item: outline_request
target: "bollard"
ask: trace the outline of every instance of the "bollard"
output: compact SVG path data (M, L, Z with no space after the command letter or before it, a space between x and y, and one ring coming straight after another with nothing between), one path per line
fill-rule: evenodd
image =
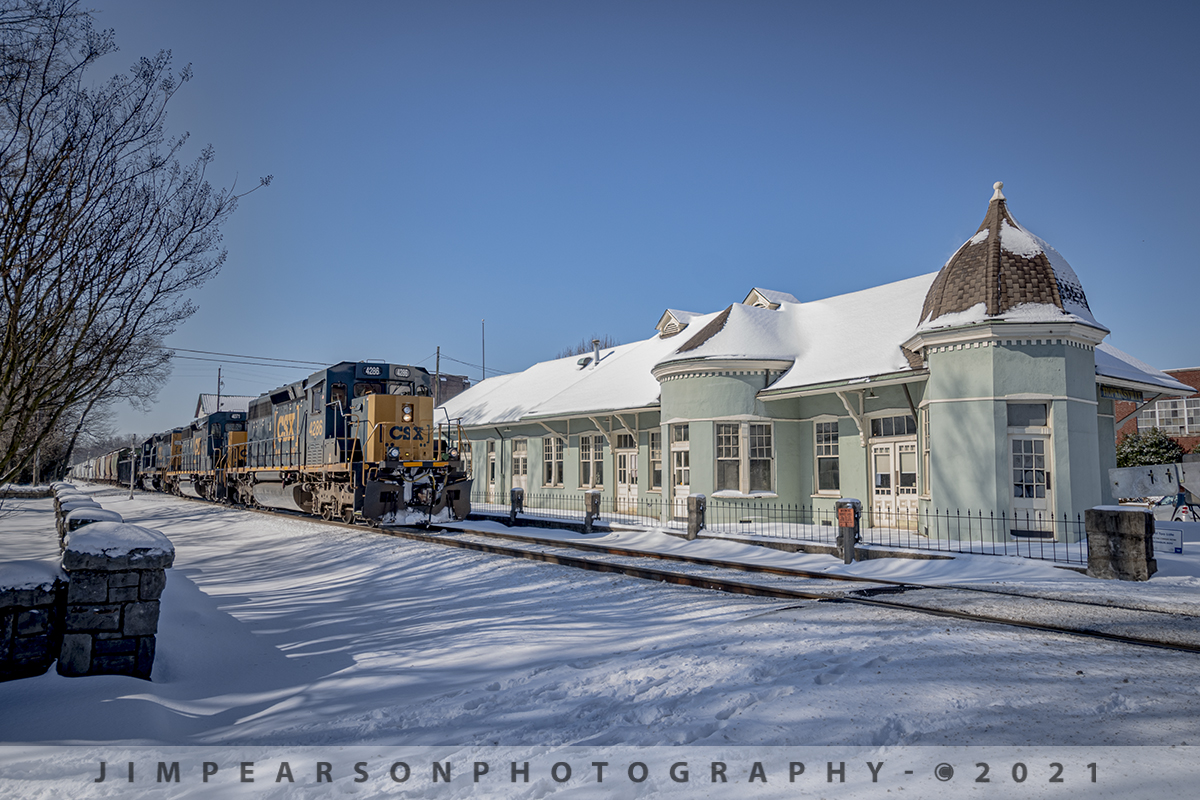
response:
M593 523L599 518L600 512L601 492L598 490L590 490L585 493L585 508L584 533L589 534L593 532Z
M1088 546L1088 577L1135 581L1147 581L1158 569L1153 554L1154 517L1148 510L1118 506L1099 506L1085 511L1085 524Z
M516 523L518 514L523 513L524 494L525 490L519 487L510 489L510 509L508 522L508 526L513 527Z
M688 511L687 540L696 540L700 530L705 528L706 505L706 495L699 493L689 495L687 499Z
M836 501L835 505L837 513L838 525L838 548L845 564L853 563L855 556L855 545L860 539L860 526L862 505L860 500L853 498L844 498Z

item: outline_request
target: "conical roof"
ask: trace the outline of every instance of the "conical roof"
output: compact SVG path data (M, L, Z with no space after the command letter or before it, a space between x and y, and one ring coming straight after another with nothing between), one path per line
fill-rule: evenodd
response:
M1101 328L1092 315L1080 281L1071 267L1055 249L1017 223L1008 209L1001 182L997 182L985 218L975 235L965 242L943 267L926 295L921 318L921 328L970 323L990 318L1017 319L1024 321L1059 321L1068 316Z

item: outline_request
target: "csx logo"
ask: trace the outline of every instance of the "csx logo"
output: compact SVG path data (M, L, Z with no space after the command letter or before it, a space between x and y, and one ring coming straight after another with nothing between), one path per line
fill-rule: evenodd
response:
M282 415L278 418L277 425L277 438L284 439L296 438L296 413L294 411L286 415Z
M420 427L412 426L397 426L390 427L389 434L390 438L394 440L419 441L424 441L423 432Z

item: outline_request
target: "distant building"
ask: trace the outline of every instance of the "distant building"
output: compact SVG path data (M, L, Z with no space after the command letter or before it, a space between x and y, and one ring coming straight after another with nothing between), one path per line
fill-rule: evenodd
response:
M448 401L454 398L471 387L471 380L466 376L441 374L440 379L440 384L435 385L434 391L435 403L440 404ZM435 376L435 384L437 376Z
M219 409L218 406L218 394L199 394L194 419L219 411L247 412L249 403L257 397L243 396L219 395Z
M1188 454L1200 444L1200 368L1165 369L1166 374L1193 389L1193 393L1185 398L1173 396L1155 400L1156 395L1147 396L1148 403L1117 402L1116 407L1116 417L1118 424L1118 441L1135 431L1144 433L1155 427L1179 442Z
M601 490L618 510L658 498L663 518L684 514L688 493L699 492L727 503L767 501L830 512L841 497L863 500L866 525L891 527L934 509L970 511L1006 520L1074 516L1093 506L1113 502L1106 471L1115 466L1114 402L1148 397L1187 398L1196 389L1104 343L1109 330L1093 317L1078 277L1058 252L1014 221L998 183L982 224L939 271L844 295L804 302L787 293L754 287L743 301L709 314L668 309L658 320L658 336L592 354L539 363L522 372L488 379L444 404L450 418L461 418L471 440L476 490L502 501L514 485L545 495ZM1044 538L1064 534L1014 523L1001 536Z

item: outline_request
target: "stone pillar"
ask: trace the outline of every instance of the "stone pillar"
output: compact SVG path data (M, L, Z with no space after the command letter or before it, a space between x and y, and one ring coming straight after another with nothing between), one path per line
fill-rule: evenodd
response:
M0 681L40 675L46 672L56 655L58 647L58 627L57 600L62 584L57 575L58 569L53 563L25 562L9 562L0 575Z
M1148 580L1158 569L1153 554L1154 517L1148 510L1116 506L1100 506L1084 511L1088 545L1088 575L1095 578L1140 581Z
M160 532L128 524L104 521L93 523L68 534L62 565L68 576L68 583L61 652L57 667L59 674L66 676L117 674L149 679L153 665L160 596L165 586L165 570L173 564L174 550L170 541Z

